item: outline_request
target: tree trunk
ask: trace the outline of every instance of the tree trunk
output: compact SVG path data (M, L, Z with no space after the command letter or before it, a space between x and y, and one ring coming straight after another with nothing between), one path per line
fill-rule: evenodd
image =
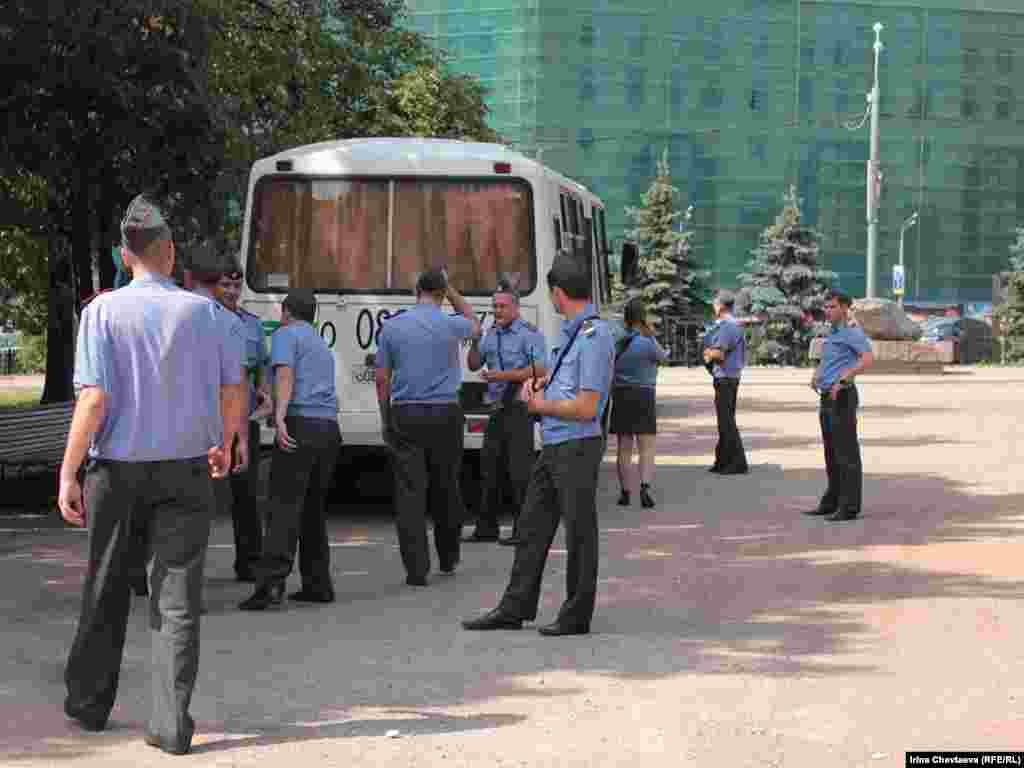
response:
M117 216L115 209L117 194L117 189L109 185L104 185L98 213L100 239L98 253L98 260L100 289L113 289L116 270L111 251L115 245L119 244L120 238Z
M77 168L75 172L75 191L72 203L73 208L71 241L73 262L78 285L77 302L81 303L95 292L92 267L92 254L93 248L90 186L87 169Z
M49 278L48 303L47 350L45 381L41 401L43 405L73 400L74 313L75 297L71 264L59 239L51 237L47 258Z

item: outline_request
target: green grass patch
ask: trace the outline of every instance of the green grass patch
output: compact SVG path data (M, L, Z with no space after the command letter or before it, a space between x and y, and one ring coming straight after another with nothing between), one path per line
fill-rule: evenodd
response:
M41 394L41 389L9 389L7 390L0 390L0 410L5 410L29 408L34 407L39 405Z

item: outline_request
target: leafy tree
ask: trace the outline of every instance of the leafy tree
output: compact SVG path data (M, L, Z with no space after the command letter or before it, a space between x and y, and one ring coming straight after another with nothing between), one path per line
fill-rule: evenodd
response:
M1004 337L1011 343L1006 346L1006 360L1017 363L1024 360L1024 227L1016 227L1017 240L1010 247L1009 299L1007 303L996 310L998 318L1003 326Z
M752 314L766 317L763 347L754 354L779 359L802 360L807 352L811 339L823 331L824 306L828 290L836 277L835 273L819 268L819 234L812 228L803 224L800 204L795 187L791 187L784 197L783 209L774 222L764 230L747 266L747 271L738 276L743 288L743 298Z
M0 224L0 325L10 323L24 333L39 334L44 332L47 322L47 255L46 240L43 228L46 200L45 182L38 177L20 173L10 177L0 177L0 185L4 198L12 201L29 215L19 215L20 225Z
M678 189L673 186L667 150L657 164L657 174L643 198L641 208L628 207L625 214L635 225L626 232L626 237L638 243L639 251L638 283L643 297L653 313L663 335L666 331L663 320L702 317L708 301L707 272L698 270L691 252L692 231L681 231L680 224L690 222L692 218L692 206L684 213L677 209Z

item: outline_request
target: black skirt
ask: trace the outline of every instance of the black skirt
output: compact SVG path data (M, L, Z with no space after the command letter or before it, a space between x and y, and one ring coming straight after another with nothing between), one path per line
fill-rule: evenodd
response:
M611 414L609 431L614 434L656 434L655 389L650 387L630 386L614 386L612 392Z

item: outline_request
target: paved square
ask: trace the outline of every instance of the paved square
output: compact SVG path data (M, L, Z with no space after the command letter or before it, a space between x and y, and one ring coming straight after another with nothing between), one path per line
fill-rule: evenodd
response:
M250 589L231 580L230 522L219 521L210 554L199 680L191 710L199 723L192 757L172 758L148 748L140 740L148 706L148 636L143 599L134 604L117 705L108 732L86 735L64 721L62 669L77 617L86 537L81 531L33 530L1 520L0 547L0 765L153 766L181 759L197 766L506 766L730 765L739 766L900 765L909 749L1024 749L1024 474L1021 470L1024 369L953 369L942 377L872 377L861 380L865 518L851 523L829 523L799 514L814 505L825 482L814 396L807 387L810 370L753 370L746 373L737 416L753 473L727 479L706 473L716 439L710 382L703 370L664 370L659 384L660 437L655 510L617 507L613 438L599 494L602 558L594 635L582 638L542 638L533 631L468 633L457 622L494 605L508 575L512 550L489 544L464 545L462 565L453 577L434 576L428 590L405 587L393 528L386 511L342 510L331 519L332 561L338 601L330 606L290 606L283 612L249 615L234 608ZM540 620L551 618L562 598L564 549L558 539L549 561Z

